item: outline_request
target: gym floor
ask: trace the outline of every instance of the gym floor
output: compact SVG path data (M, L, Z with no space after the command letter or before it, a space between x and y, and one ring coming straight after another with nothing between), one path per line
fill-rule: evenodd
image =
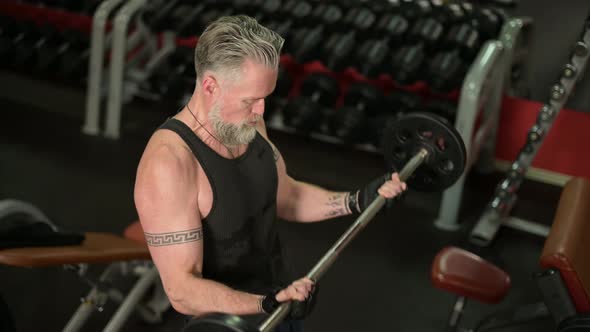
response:
M155 127L165 119L161 109L175 110L171 106L134 104L132 110L126 110L124 139L113 141L80 135L83 94L34 94L23 85L20 98L5 92L0 92L0 107L3 119L0 123L0 199L13 198L34 203L63 228L76 231L101 231L121 234L124 228L137 218L132 196L136 166L147 138ZM469 248L465 240L469 231L480 215L502 173L480 174L472 172L467 179L460 219L463 227L457 233L437 230L432 223L437 214L440 195L410 192L400 204L376 217L345 251L322 280L318 306L306 322L306 331L442 331L456 297L433 287L430 281L430 267L434 256L443 246L454 245ZM0 266L0 295L9 306L18 331L60 331L90 288L73 273L60 268L28 269ZM338 190L350 190L383 173L383 162L380 156L271 131L270 136L284 156L290 172L295 178ZM545 101L545 92L563 64L569 47L590 4L584 0L572 0L562 6L551 0L522 1L518 11L540 20L535 36L533 64L535 79L531 99ZM501 304L491 305L468 302L462 325L469 327L487 313L541 300L532 277L539 269L538 259L543 245L543 238L503 228L492 246L481 251L482 255L505 269L512 277L512 288ZM311 225L281 222L281 236L286 248L289 265L294 275L303 275L342 233L353 219L342 219ZM547 224L552 222L561 188L526 180L523 185L513 215ZM154 325L144 323L136 316L131 316L123 331L180 331L184 318L171 310L163 323ZM108 302L103 312L94 314L83 331L100 331L113 312L113 305ZM553 324L549 318L505 331L551 331ZM587 111L589 99L578 96L571 107ZM104 266L90 266L89 274L98 276Z

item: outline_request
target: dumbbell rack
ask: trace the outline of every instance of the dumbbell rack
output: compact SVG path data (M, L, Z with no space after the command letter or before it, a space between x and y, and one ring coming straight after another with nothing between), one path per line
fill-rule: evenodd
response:
M104 136L114 139L119 139L122 107L124 101L129 101L136 92L132 83L149 75L149 70L153 69L169 54L174 51L176 45L173 36L164 33L162 47L158 48L155 38L142 23L140 19L134 20L136 30L129 36L128 32L131 21L147 4L147 0L132 0L125 2L121 0L104 0L94 13L93 18L91 41L91 51L89 63L85 122L82 129L83 133L96 136L101 134L100 123L101 101L106 94L107 103ZM112 33L107 36L106 29L108 18L114 11L118 12L114 15ZM143 46L139 53L134 55L132 59L126 59L128 52L140 45ZM108 74L104 73L106 57L110 52L110 60ZM142 70L136 68L138 63L145 58L149 60ZM131 78L126 83L125 78Z
M477 168L483 172L489 172L493 170L495 155L495 148L496 136L502 99L505 93L510 94L513 88L511 80L512 69L514 64L525 60L529 47L532 25L532 19L525 17L517 17L509 20L505 23L497 40L488 41L481 49L464 80L460 95L455 126L462 136L466 146L468 158L466 169L463 176L451 187L443 193L439 214L435 223L438 228L446 230L457 230L460 226L458 217L466 175L477 160ZM522 78L526 79L529 75L525 73Z
M501 226L506 226L541 236L547 236L549 231L548 227L537 223L509 216L511 210L517 199L517 192L525 175L541 145L551 128L560 111L573 91L577 82L584 72L585 68L590 57L590 21L586 21L583 34L580 41L575 44L570 61L566 65L558 82L552 87L549 102L541 107L536 122L527 134L527 140L512 165L505 178L498 184L494 195L470 235L470 242L477 245L486 246L491 243Z

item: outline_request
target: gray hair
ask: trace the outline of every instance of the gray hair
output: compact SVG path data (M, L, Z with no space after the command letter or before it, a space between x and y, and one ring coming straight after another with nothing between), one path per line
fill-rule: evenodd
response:
M277 33L261 25L253 18L243 15L220 17L209 25L201 35L195 49L195 68L197 75L197 80L200 80L202 74L208 70L215 71L232 71L236 72L247 58L251 59L270 68L278 68L281 49L285 40Z

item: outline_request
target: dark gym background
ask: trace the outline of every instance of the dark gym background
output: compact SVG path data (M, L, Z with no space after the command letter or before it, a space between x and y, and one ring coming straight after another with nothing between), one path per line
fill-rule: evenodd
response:
M136 218L132 197L136 165L151 130L165 118L161 115L172 110L153 110L157 106L137 103L127 106L122 140L114 141L80 135L85 90L61 86L4 70L0 75L0 103L2 118L0 122L0 198L13 198L33 202L64 228L81 231L101 231L121 233L125 226ZM460 232L448 233L433 228L432 222L437 213L440 195L411 192L398 207L377 217L350 246L321 282L322 288L318 305L306 324L308 331L442 331L455 297L432 287L429 279L430 265L436 252L446 245L465 245L466 232L479 216L501 174L483 175L472 173L468 178L461 217L465 227ZM60 331L90 288L72 273L59 268L24 269L1 266L0 271L0 293L9 306L19 331ZM534 75L531 87L531 99L545 101L550 87L564 64L590 7L588 0L553 1L549 0L526 0L513 13L534 17L535 23L534 47L531 58ZM351 189L382 173L384 163L379 156L270 131L270 135L285 157L291 174L297 178L335 189ZM485 313L515 305L533 302L540 298L531 276L538 271L538 256L542 247L543 239L504 228L494 245L482 253L510 273L513 286L507 298L497 306L469 303L463 325L470 326ZM352 221L349 217L338 220L314 225L281 224L281 231L293 271L303 275ZM551 223L561 188L526 180L522 188L514 214L526 219ZM179 331L182 324L180 316L170 311L164 324L147 326L136 317L131 318L124 331ZM587 75L567 106L581 111L589 111L590 97L581 92L590 91ZM112 306L107 305L105 312L95 314L84 330L99 331L112 313ZM546 320L509 331L551 331L552 321ZM90 272L96 275L103 266L92 266Z

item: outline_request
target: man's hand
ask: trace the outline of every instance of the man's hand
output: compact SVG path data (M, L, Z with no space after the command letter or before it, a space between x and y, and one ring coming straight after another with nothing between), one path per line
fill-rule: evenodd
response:
M304 277L295 281L285 288L274 291L263 297L261 305L264 312L271 314L282 302L292 301L289 316L290 319L302 319L311 313L316 301L317 288L314 282L308 278Z
M406 183L401 181L398 173L393 173L391 176L391 180L384 182L378 190L378 194L386 198L392 198L400 194L407 189Z
M361 189L351 192L348 197L348 207L352 213L360 214L380 195L388 199L394 198L407 189L406 183L400 180L398 173L390 174L388 173L377 178L369 183Z
M291 300L296 301L305 301L314 287L313 281L308 278L302 278L295 281L292 284L278 292L276 295L276 300L279 302L283 302Z

